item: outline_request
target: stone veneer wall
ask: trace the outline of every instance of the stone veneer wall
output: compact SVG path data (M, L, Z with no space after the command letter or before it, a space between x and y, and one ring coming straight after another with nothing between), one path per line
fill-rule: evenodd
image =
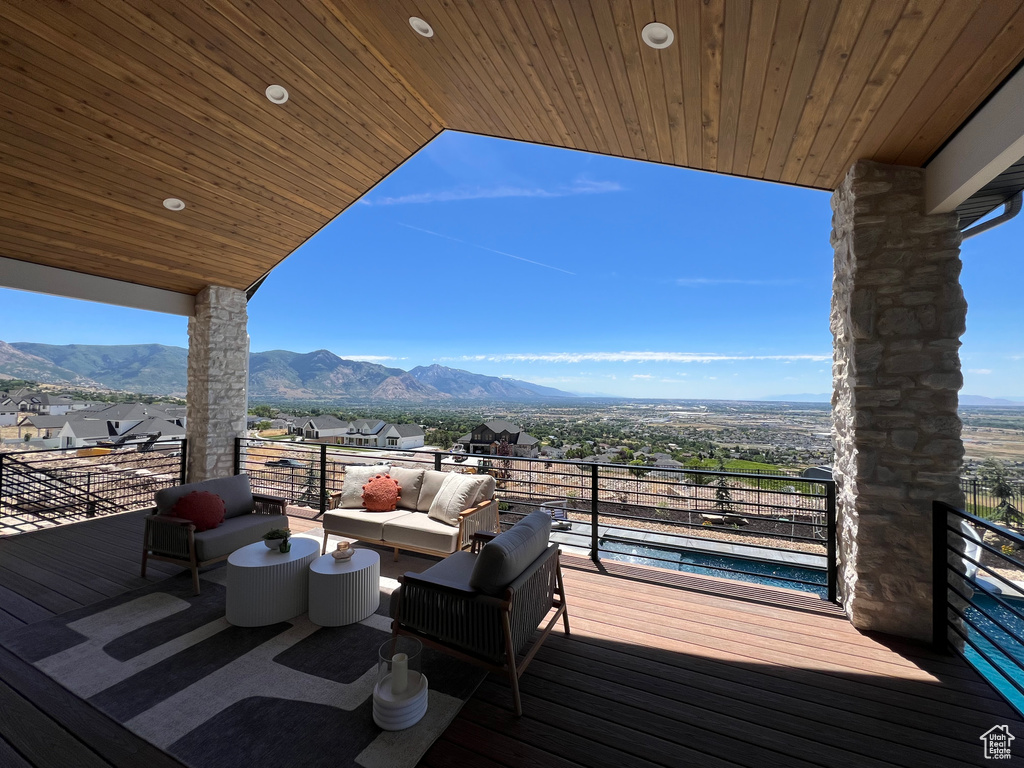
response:
M249 340L247 332L247 302L244 290L209 285L196 296L195 313L188 321L189 344L186 436L188 441L187 472L189 483L233 474L235 437L245 437L249 348Z
M959 230L957 214L924 215L924 170L858 161L832 197L833 218L834 276L831 321L834 343L832 414L838 508L839 582L844 606L855 627L925 640L931 638L931 502L937 499L961 506L963 499L959 486L963 449L957 405L962 380L958 350L965 327L966 305L960 284Z

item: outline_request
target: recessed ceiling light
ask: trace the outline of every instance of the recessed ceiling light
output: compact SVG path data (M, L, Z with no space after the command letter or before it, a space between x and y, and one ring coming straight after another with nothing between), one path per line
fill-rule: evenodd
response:
M434 32L430 24L418 17L410 17L409 21L410 25L414 31L424 37L429 38L433 36Z
M274 104L283 104L287 102L289 98L289 93L284 87L280 85L273 84L268 86L265 92L267 98Z
M169 210L174 211L181 211L186 207L184 202L180 199L171 197L164 200L162 205Z
M664 24L659 22L653 22L646 25L643 29L641 35L644 42L649 46L656 49L664 49L671 45L674 39L674 34L671 28Z

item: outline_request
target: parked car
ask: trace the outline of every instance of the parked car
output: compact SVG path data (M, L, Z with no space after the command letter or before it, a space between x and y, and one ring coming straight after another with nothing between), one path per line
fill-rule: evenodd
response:
M273 459L265 462L265 466L287 467L296 468L304 468L307 466L306 462L290 458L282 458L278 459Z

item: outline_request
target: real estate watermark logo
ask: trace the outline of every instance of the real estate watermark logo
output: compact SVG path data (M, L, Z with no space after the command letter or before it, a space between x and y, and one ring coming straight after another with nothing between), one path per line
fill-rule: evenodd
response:
M1011 759L1012 755L1011 743L1016 738L1010 733L1008 725L996 725L978 738L983 742L985 759L996 760Z

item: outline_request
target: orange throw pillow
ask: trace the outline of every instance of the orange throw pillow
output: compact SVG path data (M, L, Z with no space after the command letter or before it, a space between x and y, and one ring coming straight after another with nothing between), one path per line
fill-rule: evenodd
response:
M399 484L387 474L378 474L363 486L362 500L363 506L367 511L376 512L392 511L396 509L401 490Z
M173 516L187 519L195 524L197 533L216 528L224 521L225 513L225 502L219 495L205 491L196 491L181 497L172 509Z

